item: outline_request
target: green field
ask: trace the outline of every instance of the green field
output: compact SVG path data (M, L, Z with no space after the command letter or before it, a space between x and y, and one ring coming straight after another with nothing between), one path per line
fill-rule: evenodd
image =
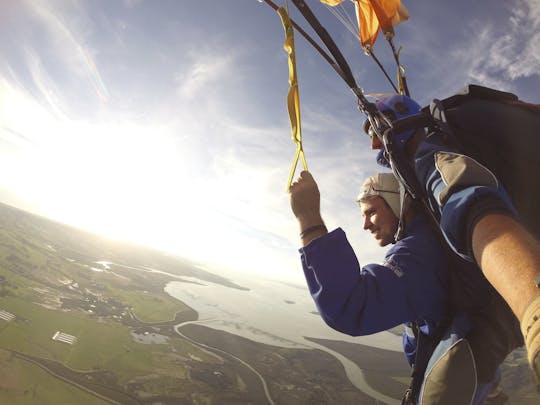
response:
M0 363L2 366L0 369L0 399L3 403L13 405L25 405L33 403L43 405L71 405L75 403L88 405L99 404L104 404L104 401L78 388L60 380L54 377L36 365L14 357L8 351L0 350Z
M0 319L0 368L5 375L0 384L0 403L34 403L45 404L102 403L102 401L79 388L54 377L28 359L14 357L16 353L34 357L46 366L59 367L74 378L98 379L101 383L123 392L129 392L129 384L135 382L138 388L154 395L164 394L173 385L180 389L185 384L191 384L186 370L193 358L202 364L213 364L217 359L177 336L171 325L177 314L183 319L196 319L196 313L181 302L162 291L167 282L176 278L144 271L144 266L158 266L162 263L174 263L169 257L110 241L0 205L0 309L16 315L16 319L9 322ZM132 333L143 335L150 332L165 336L163 343L140 343L133 338ZM91 267L100 267L96 262L104 258L125 263L130 266L115 266L113 271L93 271ZM51 340L57 330L74 336L78 339L74 345ZM182 273L186 263L179 262L178 268L161 268L165 271ZM59 363L46 363L51 360Z
M129 304L137 318L144 322L149 322L149 323L169 321L173 319L178 312L182 312L191 309L179 301L163 293L157 294L153 292L143 291L131 291L123 289L116 289L111 286L110 291L111 296Z

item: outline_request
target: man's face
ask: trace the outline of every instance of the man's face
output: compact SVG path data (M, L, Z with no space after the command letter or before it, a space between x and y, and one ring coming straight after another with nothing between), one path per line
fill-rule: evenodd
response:
M375 196L364 201L360 202L361 211L364 218L364 230L369 230L380 246L385 246L394 242L394 236L397 230L398 224L398 219L382 197Z
M371 149L374 150L378 150L383 149L384 145L383 144L375 133L371 127L369 127L368 130L368 134L371 140Z

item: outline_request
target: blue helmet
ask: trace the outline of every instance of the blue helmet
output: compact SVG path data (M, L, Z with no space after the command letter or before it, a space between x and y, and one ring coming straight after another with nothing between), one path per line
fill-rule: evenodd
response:
M410 116L419 113L421 109L420 105L410 98L410 97L398 94L396 94L383 98L376 103L376 106L379 111L383 113L389 113L392 120L396 120Z
M410 98L410 97L398 94L394 94L380 99L376 104L377 109L382 113L388 117L392 122L409 116L418 114L421 110L420 105ZM403 147L416 131L413 130L409 130L395 135L394 140L397 147ZM385 155L384 150L381 150L377 156L377 161L380 165L388 167L390 166ZM369 120L365 120L364 127L365 132L368 133L369 129Z

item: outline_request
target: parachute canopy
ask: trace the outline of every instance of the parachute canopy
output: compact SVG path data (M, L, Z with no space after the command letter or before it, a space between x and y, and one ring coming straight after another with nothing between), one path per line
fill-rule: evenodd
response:
M407 10L400 0L351 0L355 5L361 43L365 51L369 53L376 40L380 28L386 36L393 36L393 27L409 18L409 14ZM341 4L344 0L321 0L321 2L333 7Z

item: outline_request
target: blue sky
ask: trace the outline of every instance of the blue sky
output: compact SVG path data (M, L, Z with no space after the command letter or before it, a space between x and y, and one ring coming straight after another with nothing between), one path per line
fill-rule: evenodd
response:
M288 88L287 56L282 47L284 36L279 16L270 8L256 0L198 1L129 0L55 1L0 0L0 200L46 216L113 237L151 245L205 263L210 269L230 268L260 275L301 280L296 223L290 211L285 186L295 148L291 139L285 99ZM502 2L478 1L404 1L412 18L396 28L396 45L401 46L411 93L421 104L449 95L471 82L515 92L525 101L539 102L540 66L540 0L511 0ZM354 97L329 66L298 34L296 38L304 146L308 164L321 189L323 214L329 228L344 227L362 263L381 260L383 251L362 231L360 213L354 201L363 178L378 170L366 137L359 131L364 118L357 110ZM313 0L309 3L349 60L357 81L367 94L391 92L375 65L363 53L357 41L323 5ZM375 49L380 59L394 72L388 47L380 37ZM306 23L291 5L292 17L310 32Z

